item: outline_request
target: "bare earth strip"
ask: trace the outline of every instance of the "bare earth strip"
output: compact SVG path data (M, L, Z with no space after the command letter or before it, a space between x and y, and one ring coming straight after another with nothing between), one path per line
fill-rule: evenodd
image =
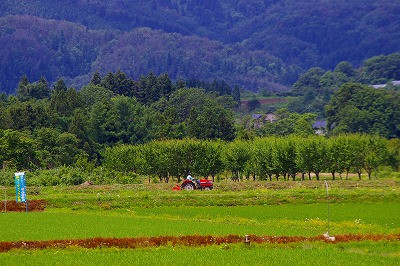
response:
M191 236L172 236L150 237L126 238L97 238L81 239L59 240L35 241L0 242L0 252L5 252L16 249L32 250L50 248L64 248L73 246L77 247L90 248L112 247L132 249L137 248L167 246L167 245L178 246L203 246L212 245L231 244L245 242L244 236L230 235L223 237L193 235ZM375 234L351 235L341 235L335 236L335 241L329 241L323 236L306 237L298 236L260 236L252 235L248 236L249 243L261 244L265 243L278 244L283 244L305 242L314 242L341 243L345 242L378 241L400 241L400 234L383 235Z

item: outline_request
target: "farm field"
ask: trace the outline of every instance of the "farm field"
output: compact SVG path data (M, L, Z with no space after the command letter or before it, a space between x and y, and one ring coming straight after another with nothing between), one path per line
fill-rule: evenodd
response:
M139 249L135 250L119 249L98 249L88 250L77 248L70 248L62 250L51 249L34 251L14 251L7 253L0 253L1 264L8 265L82 265L202 265L317 265L398 265L400 244L391 242L365 242L361 243L349 243L333 245L317 243L304 243L292 245L261 245L245 247L241 244L223 246L199 247L163 247L155 249Z
M327 231L327 209L325 192L322 181L283 182L220 182L213 191L174 192L170 190L172 184L143 184L139 185L28 187L28 198L44 200L48 203L43 212L14 212L0 213L1 232L0 244L6 242L60 240L98 238L121 238L204 235L218 237L224 237L229 235L286 236L312 237L320 236ZM307 265L311 263L337 265L349 264L356 265L398 264L400 260L400 242L395 240L374 242L368 241L330 244L321 242L299 242L287 244L252 244L249 248L242 243L199 247L175 246L171 244L150 248L125 249L119 248L86 249L77 247L53 248L41 250L26 250L16 249L0 254L0 265L12 265L16 263L24 265L59 264L71 265L82 264L90 265L104 263L157 265L188 264L201 265L207 257L207 264L242 265L259 265L266 261L271 265L294 264ZM330 182L330 235L400 235L400 188L397 179L380 179L382 180L340 181ZM12 197L13 192L11 188L7 190L8 197Z
M232 234L243 235L247 234L262 235L293 236L311 236L320 235L326 231L327 225L327 210L326 205L321 204L295 205L228 207L166 207L113 211L81 211L51 210L41 213L13 213L3 214L2 221L3 228L0 237L1 241L68 239L100 237L126 237L178 235L207 235L222 236ZM331 205L331 234L387 234L400 233L400 217L399 202L393 203L379 203L366 205L349 203ZM15 230L15 228L24 228L24 230Z

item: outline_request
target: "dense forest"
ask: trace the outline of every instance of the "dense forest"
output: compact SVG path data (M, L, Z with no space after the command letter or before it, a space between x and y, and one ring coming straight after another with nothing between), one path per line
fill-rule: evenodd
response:
M12 93L23 73L36 80L45 75L51 84L63 76L67 83L79 87L89 82L91 76L98 69L103 76L110 71L122 70L134 78L152 71L156 74L168 73L172 80L195 78L207 80L222 79L250 89L286 90L282 85L292 85L301 73L314 66L332 70L341 61L348 61L357 68L364 59L382 54L386 55L399 51L400 21L398 17L400 10L400 1L375 0L335 1L314 0L310 1L276 0L227 1L169 0L136 1L118 0L105 1L95 0L52 0L5 0L0 3L0 41L2 49L0 56L0 90Z
M326 117L325 108L332 96L338 89L346 83L352 82L367 85L387 85L386 89L396 89L390 81L400 80L400 53L396 53L386 56L375 56L364 61L359 68L355 68L350 62L346 61L339 62L336 66L333 71L329 70L327 71L319 67L313 67L299 77L292 87L292 94L298 96L289 103L289 111L300 113L309 112L317 113L320 117ZM376 107L372 99L363 105L372 109Z
M219 140L225 141L242 140L253 140L260 137L283 136L300 136L304 138L315 136L316 132L312 127L318 115L310 112L301 114L285 109L280 109L275 112L277 120L272 123L265 120L257 121L248 117L235 118L234 111L238 109L242 93L238 86L231 87L227 82L215 80L211 83L198 80L180 80L173 82L166 73L158 76L151 72L147 75L134 80L121 71L103 76L96 72L88 83L80 91L66 85L63 79L59 79L54 85L50 85L44 77L31 83L26 75L21 78L16 90L16 95L0 94L0 162L4 168L21 169L49 169L67 165L102 165L104 158L104 152L107 148L122 144L135 145L148 143L154 141L178 139ZM400 138L400 92L397 87L376 89L359 83L346 82L334 91L326 105L327 129L328 136L335 136L347 133L366 133L387 138ZM339 65L349 66L348 62Z

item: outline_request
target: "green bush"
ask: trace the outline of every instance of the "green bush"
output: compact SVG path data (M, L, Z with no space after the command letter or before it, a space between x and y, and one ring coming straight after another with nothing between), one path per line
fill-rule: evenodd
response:
M90 181L94 184L98 185L107 184L125 184L140 183L141 181L136 173L130 172L125 173L107 169L102 167L94 168L93 171L86 171L80 168L76 168L64 166L52 169L29 171L26 172L27 186L45 186L68 185L80 185L86 181ZM11 170L0 171L0 186L14 186L14 175L15 171Z

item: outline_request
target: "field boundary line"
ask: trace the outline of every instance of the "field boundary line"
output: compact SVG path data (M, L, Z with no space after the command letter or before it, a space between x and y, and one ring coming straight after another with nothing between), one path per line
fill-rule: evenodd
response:
M246 238L238 235L218 236L213 236L189 235L187 236L170 236L148 237L124 238L102 238L74 239L56 240L32 241L0 242L0 252L7 252L14 249L34 250L38 249L55 248L66 248L72 246L80 247L89 249L106 247L107 248L113 247L130 249L152 247L166 246L170 245L175 246L204 246L213 245L232 244L245 242ZM376 234L361 234L357 235L351 234L341 235L335 236L335 241L329 241L323 236L303 237L305 236L263 236L249 235L247 240L253 243L262 244L266 243L275 244L284 244L306 242L323 242L335 244L336 243L352 242L371 241L400 241L400 234L392 234L388 235Z

